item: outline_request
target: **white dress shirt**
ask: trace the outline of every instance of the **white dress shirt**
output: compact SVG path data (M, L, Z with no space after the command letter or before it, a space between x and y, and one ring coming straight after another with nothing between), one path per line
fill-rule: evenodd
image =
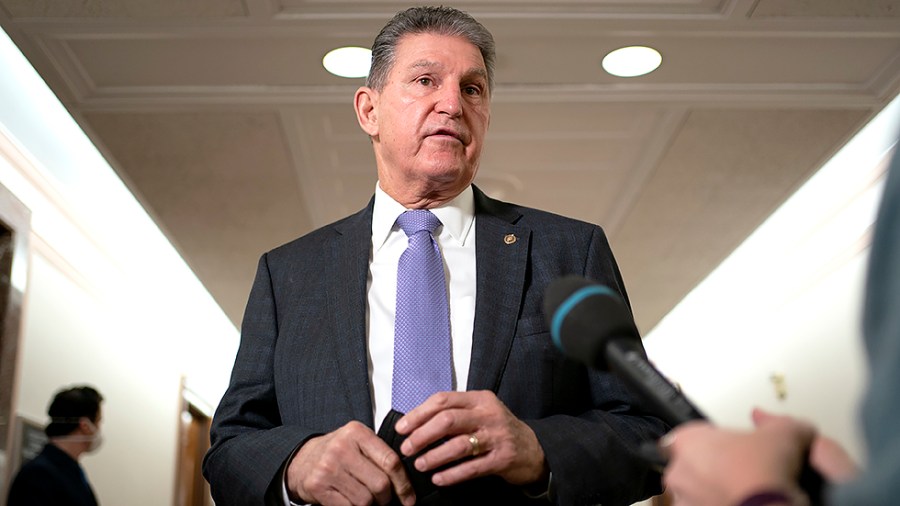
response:
M367 284L367 338L368 364L376 431L391 408L394 330L398 262L408 243L407 235L396 225L396 218L407 210L376 185L372 230L372 247ZM448 294L452 351L454 390L465 391L471 355L476 293L476 264L473 190L470 186L449 203L431 210L443 224L434 232L444 263Z

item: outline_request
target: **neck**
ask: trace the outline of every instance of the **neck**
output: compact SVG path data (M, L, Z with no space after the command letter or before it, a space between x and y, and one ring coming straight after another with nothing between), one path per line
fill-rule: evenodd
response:
M408 209L432 209L445 204L453 200L469 186L474 178L474 171L468 179L462 178L456 173L449 173L444 176L436 174L410 174L415 170L411 168L398 168L388 169L389 165L382 157L379 149L375 149L378 183L382 190L393 199Z
M444 192L440 191L416 191L416 188L402 187L398 187L385 181L379 180L379 185L384 192L401 205L408 209L432 209L441 206L450 202L458 196L466 187L457 190Z
M74 460L78 461L81 454L83 454L85 450L85 445L83 442L67 441L63 439L51 438L49 442L67 454Z

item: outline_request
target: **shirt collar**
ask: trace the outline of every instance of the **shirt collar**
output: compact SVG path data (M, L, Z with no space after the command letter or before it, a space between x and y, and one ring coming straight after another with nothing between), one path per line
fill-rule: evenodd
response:
M469 185L459 195L449 202L439 207L430 209L439 219L443 225L443 230L449 232L451 238L461 246L465 245L474 220L474 197L471 185ZM372 233L373 247L375 252L383 246L391 232L398 229L395 225L398 216L408 210L381 189L379 184L376 184L372 226Z

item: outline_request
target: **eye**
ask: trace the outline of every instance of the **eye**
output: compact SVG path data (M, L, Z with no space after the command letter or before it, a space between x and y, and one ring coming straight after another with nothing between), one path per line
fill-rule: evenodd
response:
M417 79L418 83L424 86L429 86L433 84L433 80L431 78L427 77L421 77Z
M472 85L468 85L463 88L463 92L467 95L475 97L482 95L482 89L480 86Z

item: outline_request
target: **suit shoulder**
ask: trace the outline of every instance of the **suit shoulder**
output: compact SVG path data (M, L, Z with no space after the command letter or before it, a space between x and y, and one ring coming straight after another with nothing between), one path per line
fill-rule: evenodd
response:
M294 258L298 255L302 255L322 250L334 241L348 234L352 234L361 230L371 230L371 208L366 208L359 212L309 232L291 241L272 249L264 254L271 260L283 258Z
M575 218L564 216L559 214L544 210L522 206L518 206L524 217L540 223L547 223L567 227L579 229L595 229L603 227L596 224Z
M12 484L22 485L32 483L41 483L46 484L50 480L56 481L61 471L47 459L38 457L29 461L22 466L17 473Z
M483 202L486 210L495 214L508 216L517 223L529 226L536 230L560 231L566 233L583 233L592 234L598 231L602 233L603 229L599 225L582 220L561 215L553 212L485 197Z

